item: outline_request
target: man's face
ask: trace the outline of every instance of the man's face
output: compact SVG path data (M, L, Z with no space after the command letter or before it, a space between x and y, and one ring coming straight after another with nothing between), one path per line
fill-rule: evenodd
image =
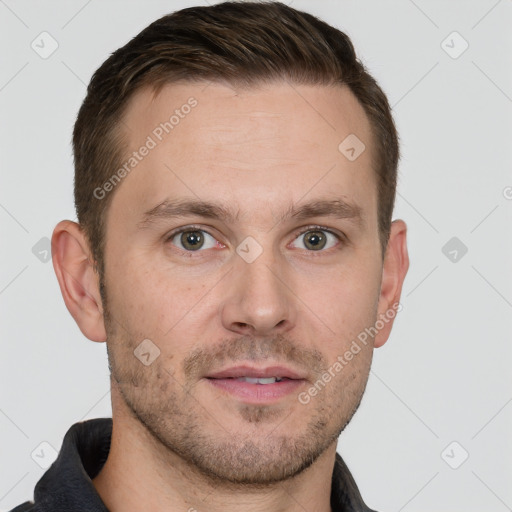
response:
M335 441L359 405L369 374L373 347L370 340L358 353L305 403L304 396L350 347L358 334L374 324L381 307L379 301L382 265L377 224L377 194L369 123L361 106L346 88L279 84L238 92L221 84L168 84L155 99L147 89L134 96L124 119L129 145L128 158L151 138L156 144L116 188L106 223L105 273L107 342L114 385L112 391L156 440L210 477L235 482L269 483L288 478L306 468ZM293 370L300 379L267 384L208 378L215 373L241 365L259 370L278 365ZM232 212L233 218L208 216L200 211L175 217L165 215L164 207L148 219L145 214L163 202L174 203L179 200L212 202ZM349 134L355 134L367 147L353 162L337 148ZM318 207L321 200L347 204L337 216L321 210L303 209L301 215L288 215L308 204ZM168 134L155 129L178 109L179 120ZM151 364L145 365L133 352L143 342L146 363L161 351ZM198 102L193 108L180 109L192 97Z

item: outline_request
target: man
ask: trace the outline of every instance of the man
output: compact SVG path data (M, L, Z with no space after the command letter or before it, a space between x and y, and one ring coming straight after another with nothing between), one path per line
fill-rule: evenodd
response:
M385 95L357 59L349 37L312 16L279 3L228 3L185 9L156 21L108 58L92 78L74 128L75 200L79 223L61 221L52 237L53 262L65 303L84 335L92 341L106 342L111 376L112 417L76 423L67 433L57 460L36 485L34 499L14 511L229 511L241 508L257 511L368 511L354 480L336 449L338 437L357 410L366 386L374 350L388 340L408 266L405 223L391 220L395 194L399 142Z

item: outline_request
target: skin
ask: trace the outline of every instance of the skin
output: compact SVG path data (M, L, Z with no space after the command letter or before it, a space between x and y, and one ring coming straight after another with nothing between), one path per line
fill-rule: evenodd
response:
M156 97L147 88L134 95L123 119L127 129L127 155L141 146L154 129L193 95L198 103L116 188L106 221L105 277L107 304L102 302L89 246L78 223L60 221L53 234L53 262L64 299L83 334L93 341L108 343L114 431L108 460L93 483L110 511L185 511L190 509L228 512L241 507L249 511L330 511L331 481L338 437L359 406L368 378L374 348L382 346L389 337L392 319L305 405L298 400L298 392L308 390L350 346L353 339L398 303L409 264L406 243L406 224L400 220L394 220L384 260L381 256L377 223L377 188L372 163L372 138L365 112L347 88L278 83L241 90L219 84L183 83L166 85ZM283 364L302 371L307 379L302 388L269 405L253 405L213 387L204 375L246 362L261 366ZM240 213L234 222L197 216L161 220L139 230L143 214L167 198L216 200ZM321 216L300 220L279 218L290 206L325 198L343 200L360 207L361 221ZM195 251L180 244L180 235L168 238L174 230L191 226L204 230L205 247ZM337 148L350 133L365 143L367 149L352 163ZM146 338L160 349L160 355L146 367L132 351ZM235 251L248 235L254 238L264 251L250 264ZM315 224L330 229L341 238L322 231L328 243L316 250L310 243Z

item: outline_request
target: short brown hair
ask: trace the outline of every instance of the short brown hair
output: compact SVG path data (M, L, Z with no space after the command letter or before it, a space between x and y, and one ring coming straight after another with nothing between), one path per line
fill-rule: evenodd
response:
M251 87L266 82L285 80L295 84L322 85L347 85L364 109L371 125L376 158L374 163L378 194L378 223L381 248L384 255L389 235L394 204L399 153L398 137L386 96L356 56L353 45L347 35L308 13L299 11L279 2L263 2L230 1L211 6L186 8L158 19L110 56L93 75L74 127L73 140L75 171L74 191L77 217L88 240L96 268L102 281L104 271L105 219L108 206L115 192L98 201L93 191L107 181L121 164L125 148L121 120L129 101L142 87L151 86L157 93L163 85L181 80L226 82L234 85Z

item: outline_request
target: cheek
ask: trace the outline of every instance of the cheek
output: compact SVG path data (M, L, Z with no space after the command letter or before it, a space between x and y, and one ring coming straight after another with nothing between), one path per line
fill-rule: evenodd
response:
M162 315L167 306L165 302L164 286L160 282L154 269L149 268L139 259L131 259L127 258L118 260L117 264L106 271L106 285L110 312L114 319L134 338L140 335L148 338L154 327L155 319Z
M203 278L186 276L178 269L155 263L148 263L149 258L141 257L131 256L125 257L109 275L107 291L109 295L109 304L115 318L131 332L149 338L153 337L160 340L177 332L197 315L201 309L200 303L204 302L204 296L212 285Z
M317 274L312 278L301 278L300 290L297 294L311 309L334 333L335 339L339 340L355 335L374 321L377 310L380 282L379 268L371 262L362 262L352 265L348 264L327 270L324 274Z

